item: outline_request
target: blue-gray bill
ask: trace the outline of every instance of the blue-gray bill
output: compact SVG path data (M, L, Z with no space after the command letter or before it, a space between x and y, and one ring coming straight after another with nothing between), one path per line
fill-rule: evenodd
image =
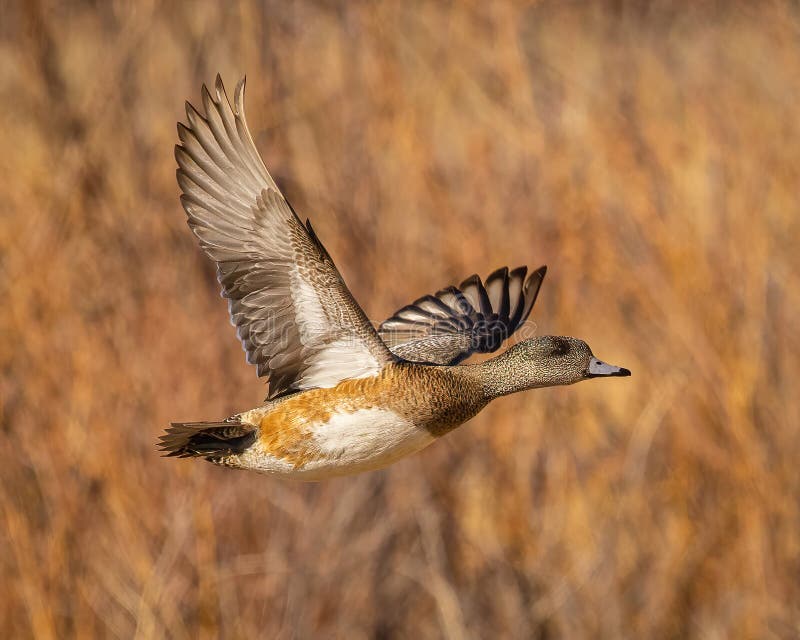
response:
M592 356L589 363L586 377L588 378L606 376L630 376L631 372L628 369L605 363Z

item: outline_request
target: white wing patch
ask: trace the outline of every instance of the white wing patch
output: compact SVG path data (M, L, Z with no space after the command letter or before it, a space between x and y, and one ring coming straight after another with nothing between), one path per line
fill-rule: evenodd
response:
M297 382L298 388L334 387L343 379L354 379L370 377L378 374L382 366L378 361L367 352L361 352L353 350L353 338L345 335L342 339L326 344L324 351L320 351L315 358L303 371Z

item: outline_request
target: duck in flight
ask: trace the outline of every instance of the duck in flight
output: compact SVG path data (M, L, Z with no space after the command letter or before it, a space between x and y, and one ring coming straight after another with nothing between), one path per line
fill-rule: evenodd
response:
M269 376L268 397L260 406L218 422L175 422L160 437L160 448L167 456L200 457L219 465L312 481L384 467L426 446L474 416L494 398L534 388L572 384L592 377L629 376L631 371L599 361L584 341L570 337L543 336L521 341L494 358L475 364L458 364L474 352L494 352L529 316L546 272L544 266L527 275L527 267L497 269L483 281L477 275L404 306L376 330L354 298L308 220L303 224L268 172L249 133L244 112L244 78L236 85L232 106L218 75L213 94L202 87L202 111L186 103L188 125L178 124L177 177L189 225L205 254L216 263L218 280L249 363L256 365L259 376Z

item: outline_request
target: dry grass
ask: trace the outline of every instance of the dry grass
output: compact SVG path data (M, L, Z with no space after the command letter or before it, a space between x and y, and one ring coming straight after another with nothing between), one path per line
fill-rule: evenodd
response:
M798 368L800 123L800 17L796 3L544 3L518 7L495 3L254 3L244 0L227 11L208 1L187 8L158 3L10 3L0 7L0 293L0 637L291 637L788 638L800 636L800 396L795 388ZM635 377L534 392L498 401L470 424L421 454L384 471L309 486L157 457L154 439L170 419L214 419L252 405L265 391L244 360L216 290L213 272L192 241L177 200L172 151L183 103L219 70L229 84L249 73L248 116L268 165L299 211L309 216L370 316L379 320L417 295L505 263L551 266L534 318L542 332L581 335L602 358L630 367Z

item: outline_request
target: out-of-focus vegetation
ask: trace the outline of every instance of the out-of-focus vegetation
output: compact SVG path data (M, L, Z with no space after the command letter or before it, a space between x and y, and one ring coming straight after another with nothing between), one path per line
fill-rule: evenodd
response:
M791 638L800 635L800 395L797 390L800 290L800 14L797 3L542 2L517 7L502 3L233 3L4 3L0 8L0 589L0 637L250 637ZM248 73L248 118L268 166L300 213L309 216L369 316L378 321L417 296L504 264L551 267L533 317L540 332L584 337L601 358L632 368L634 377L531 392L498 401L469 424L418 455L384 471L317 484L302 484L159 457L153 442L169 420L215 419L252 406L266 391L241 353L209 265L186 227L174 175L175 121L218 70L231 86Z

